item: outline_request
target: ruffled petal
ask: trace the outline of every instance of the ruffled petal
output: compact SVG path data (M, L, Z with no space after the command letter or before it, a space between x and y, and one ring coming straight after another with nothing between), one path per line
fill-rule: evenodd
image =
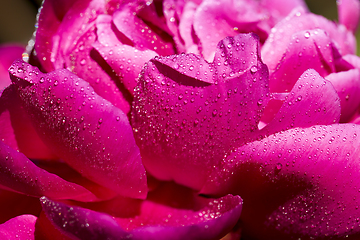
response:
M116 239L130 237L133 239L156 239L160 240L164 239L219 239L232 229L240 217L242 206L242 199L238 196L227 195L218 199L205 198L197 196L189 189L169 183L165 183L161 188L149 194L149 199L141 202L138 206L136 215L125 217L113 217L105 213L102 213L75 206L71 206L50 200L45 197L41 198L43 209L49 220L64 233L83 239ZM124 208L130 205L133 210L134 203L130 201L124 206L124 201L119 207Z
M48 172L38 167L22 154L12 149L8 146L1 142L0 143L0 183L1 187L8 190L26 194L27 195L35 196L39 197L45 195L55 199L67 199L88 200L92 201L97 199L90 191L76 184L68 182L55 175Z
M3 239L12 240L25 239L29 240L33 240L35 239L34 234L35 228L35 224L37 217L36 217L32 215L22 215L7 221L7 222L0 225L0 237Z
M3 91L0 97L0 120L2 128L0 128L0 139L6 144L15 150L18 150L24 154L29 158L38 159L57 159L53 152L49 149L39 137L31 123L29 115L26 113L21 104L21 101L16 92L15 85L11 85Z
M355 113L359 107L360 101L360 95L358 94L360 91L360 74L359 69L352 69L345 72L332 73L325 78L330 81L336 90L340 98L341 102L341 117L340 122L348 122Z
M258 4L254 1L243 0L241 1L224 1L220 2L215 0L204 0L199 6L196 11L194 21L194 27L196 35L199 37L202 51L202 54L207 61L212 61L218 42L228 36L234 36L241 32L247 33L250 32L255 32L264 40L268 34L257 25L265 18L265 14L261 13Z
M104 60L98 52L92 46L96 41L95 22L93 22L92 26L84 33L80 36L73 49L65 55L65 59L66 67L81 78L89 82L97 94L104 98L127 114L130 110L130 104L131 96L122 85L119 79L108 64Z
M141 19L136 15L131 5L124 5L120 10L116 11L113 15L113 22L119 32L129 39L134 47L140 50L151 50L159 54L164 56L174 54L174 51L172 47L172 44L165 41L152 29Z
M355 33L358 27L360 18L360 4L359 0L339 0L335 2L337 2L339 19L339 23L340 23L346 26L346 28Z
M218 48L214 62L210 64L197 56L190 54L155 58L148 63L143 70L136 89L132 113L132 124L136 140L141 152L144 164L149 172L154 176L162 180L172 180L176 182L196 189L200 189L211 168L217 164L227 151L246 142L257 129L257 125L260 119L261 113L269 98L267 67L257 58L258 46L258 38L253 34L242 34L232 38L227 38L219 43ZM244 59L252 59L247 61L243 64Z
M63 56L64 58L63 52L67 52L68 48L71 48L73 43L78 37L79 30L83 30L86 25L94 19L94 15L90 15L93 9L94 1L87 0L83 1L74 1L68 0L60 2L55 0L50 0L43 3L41 8L37 25L35 47L38 59L40 62L43 69L49 72L57 68L62 68L64 63ZM85 17L76 17L79 15L83 15ZM89 7L91 1L93 4ZM72 29L72 31L68 31L68 29ZM70 26L71 24L71 28L67 28Z
M37 68L23 62L19 61L14 63L10 69L13 82L17 85L20 98L24 107L31 116L35 126L46 144L61 158L84 176L97 183L113 190L120 194L137 198L145 198L147 190L145 172L141 160L139 150L135 143L131 127L125 114L110 103L96 94L88 83L64 69L46 74L41 73Z
M225 159L222 166L216 170L209 180L207 186L203 189L203 193L220 194L224 193L241 194L245 203L242 214L243 233L257 239L287 239L291 237L302 238L346 238L347 234L356 239L360 237L360 229L358 221L360 192L359 187L360 182L359 173L359 152L360 140L359 136L360 126L351 124L337 124L325 126L320 125L309 128L296 128L267 137L260 141L251 142L239 148Z
M307 69L311 68L315 70L323 77L335 71L333 51L333 45L330 39L324 31L320 29L308 30L295 33L292 37L286 51L274 71L270 76L269 84L271 92L286 92L290 91L298 79Z
M117 45L105 46L98 43L92 44L96 50L97 50L107 63L114 71L120 79L128 91L129 91L132 95L137 84L139 74L144 64L152 58L158 55L154 51L148 50L142 51L130 46L126 45Z
M342 55L351 54L355 54L356 44L355 36L342 25L338 26L333 22L321 16L310 13L304 13L295 9L290 15L281 21L272 28L271 33L263 45L261 54L265 64L267 64L271 73L276 69L277 65L281 60L283 55L292 39L292 35L297 32L309 30L321 29L326 32L333 41L335 45L340 51Z
M313 69L309 69L303 73L303 74L296 83L292 90L285 98L284 102L274 118L265 128L261 129L259 134L264 136L296 127L304 127L302 128L310 127L314 125L339 123L340 115L342 110L340 106L340 99L332 84L323 78Z
M286 0L261 0L261 4L266 10L270 12L270 16L276 20L280 20L288 15L295 9L303 9L303 11L308 11L308 9L305 1L303 0L294 0L290 1Z

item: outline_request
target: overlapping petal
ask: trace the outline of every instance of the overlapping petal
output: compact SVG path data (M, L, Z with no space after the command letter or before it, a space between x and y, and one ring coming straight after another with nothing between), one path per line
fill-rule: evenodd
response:
M237 222L241 212L242 206L242 201L240 197L236 196L228 195L218 199L205 198L196 196L192 190L169 183L165 183L162 187L149 194L149 198L144 201L136 203L129 201L124 201L118 206L122 209L137 209L137 212L132 213L126 217L112 217L106 213L102 213L53 201L46 198L41 198L43 209L49 220L63 232L82 239L117 239L121 238L146 239L218 239L225 235Z
M355 53L356 45L355 36L342 25L337 25L323 17L311 13L307 13L300 9L295 9L289 16L285 18L273 27L269 36L262 47L262 56L264 63L268 65L271 74L276 69L277 65L281 60L292 39L293 34L299 32L309 30L321 29L326 32L340 51L342 55L351 54Z
M325 78L330 81L336 90L340 98L341 102L341 122L348 122L355 113L359 107L360 103L360 98L359 94L360 88L360 74L359 69L352 69L344 72L332 73Z
M145 171L141 162L139 150L134 141L132 130L125 114L119 109L95 93L88 83L66 70L60 70L46 74L41 73L37 68L18 60L11 67L12 80L17 86L20 98L24 107L31 116L34 125L46 143L56 154L84 176L97 183L124 195L139 198L144 198L147 191Z
M55 199L73 199L91 201L95 200L98 198L89 191L81 186L64 180L59 177L44 170L38 167L22 154L12 149L0 141L0 186L5 189L38 197L45 195Z
M209 63L195 55L181 55L153 59L145 67L140 78L136 91L132 113L132 123L136 140L141 152L144 164L149 172L157 178L164 180L172 180L176 182L196 189L200 189L211 169L222 158L226 151L245 143L258 129L257 125L261 117L261 113L269 98L267 67L261 61L258 55L258 38L253 34L246 34L228 38L219 43L217 52L213 63Z
M10 240L21 239L33 240L35 239L34 234L35 228L35 224L37 217L32 215L22 215L7 221L7 222L0 225L0 236L1 238Z
M29 115L26 113L21 104L21 102L16 92L15 85L5 88L0 97L0 120L1 124L0 133L0 137L1 141L15 150L18 150L24 154L29 158L38 159L57 159L53 152L49 149L39 137L31 123Z
M277 110L276 114L270 123L259 132L260 135L265 136L278 132L287 130L296 127L310 127L314 125L339 123L341 112L340 99L336 91L331 83L323 78L313 69L309 69L303 73L294 86L291 92L287 94L281 107Z
M360 18L360 2L357 0L338 0L337 2L338 8L339 22L344 25L350 30L355 33L358 27Z
M213 0L204 0L199 6L196 11L193 25L197 36L200 40L202 54L207 61L212 61L218 42L228 36L234 36L241 32L254 32L259 35L261 39L266 39L267 35L266 26L262 26L261 22L266 19L266 15L259 6L257 2L245 0L237 1L223 1L221 2Z
M331 40L324 31L320 29L310 30L300 31L292 35L291 39L287 48L270 77L270 90L273 92L286 92L290 91L298 79L307 69L311 68L315 70L323 77L335 71L334 60L335 58L333 52L334 47Z
M293 237L305 238L344 237L351 233L351 237L355 239L359 237L360 230L358 222L359 210L359 153L360 139L358 135L360 130L359 126L350 124L342 125L329 125L331 126L320 125L309 128L298 128L292 129L272 135L262 140L249 143L239 148L224 160L221 171L215 171L203 191L204 193L221 194L227 193L240 194L244 200L244 209L242 215L244 226L244 235L248 234L259 239L277 239ZM245 181L249 184L238 184Z

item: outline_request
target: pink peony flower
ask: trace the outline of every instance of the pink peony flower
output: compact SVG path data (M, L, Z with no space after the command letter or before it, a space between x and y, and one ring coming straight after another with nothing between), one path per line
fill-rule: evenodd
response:
M360 194L358 147L360 128L356 123L360 104L360 60L355 54L355 33L359 20L360 4L358 0L339 0L339 24L309 12L303 1L255 1L251 0L231 1L115 1L91 0L63 1L45 0L39 15L34 46L27 63L19 58L9 67L10 79L2 80L4 88L0 97L0 121L4 126L0 131L0 175L2 223L0 233L4 238L41 239L258 239L294 239L359 238L360 232L358 201ZM10 212L12 205L28 203Z

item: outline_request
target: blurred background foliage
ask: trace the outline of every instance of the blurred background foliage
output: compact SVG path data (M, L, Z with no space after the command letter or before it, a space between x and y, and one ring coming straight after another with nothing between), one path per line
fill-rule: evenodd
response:
M35 17L38 9L41 4L42 0L2 0L0 10L0 43L5 43L14 42L19 43L26 44L32 35L34 29L35 21ZM305 0L310 10L315 13L322 15L332 20L337 21L337 17L336 0ZM360 31L357 32L358 46L358 56L360 52Z

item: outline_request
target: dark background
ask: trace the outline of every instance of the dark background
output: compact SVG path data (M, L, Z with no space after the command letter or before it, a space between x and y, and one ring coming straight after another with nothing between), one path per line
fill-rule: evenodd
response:
M34 29L35 19L36 14L39 7L42 1L40 0L1 0L0 15L0 43L15 42L19 43L26 44L32 35ZM337 17L336 0L306 0L307 5L311 11L317 14L323 15L329 19L336 21ZM360 52L360 45L358 40L358 56ZM360 34L358 30L357 37L360 40Z

